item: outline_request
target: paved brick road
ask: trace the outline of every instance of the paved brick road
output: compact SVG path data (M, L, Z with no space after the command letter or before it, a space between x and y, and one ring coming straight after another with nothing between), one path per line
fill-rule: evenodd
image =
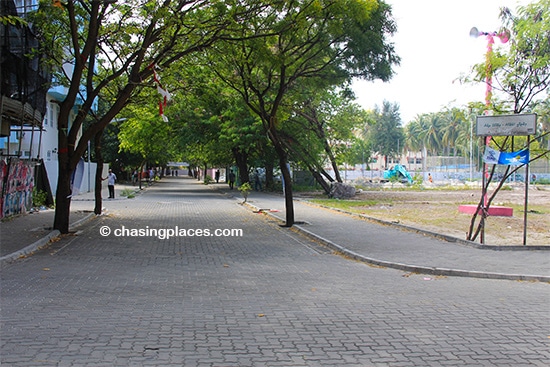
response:
M90 222L79 235L66 237L45 250L26 259L1 266L1 364L12 366L481 366L547 366L550 360L549 343L550 317L548 309L549 284L463 278L435 278L372 267L334 255L288 230L280 228L264 217L243 209L236 202L190 180L180 178L165 180L137 199L109 202L110 215ZM98 233L105 224L112 230L123 228L202 228L215 229L242 228L244 237L196 237L161 239L153 237L103 237Z

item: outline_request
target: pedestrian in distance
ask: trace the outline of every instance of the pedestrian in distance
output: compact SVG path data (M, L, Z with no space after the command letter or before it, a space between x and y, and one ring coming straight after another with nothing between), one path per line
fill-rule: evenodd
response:
M137 170L134 170L132 174L132 185L135 185L138 181L138 174Z
M235 180L236 177L234 172L232 171L234 170L230 170L230 172L228 176L228 180L229 186L231 190L234 188Z
M260 174L258 170L256 170L255 173L254 179L255 191L262 191L262 186L261 181Z
M109 172L107 177L106 178L102 178L102 180L108 180L108 184L109 196L108 198L113 199L115 198L115 193L114 186L117 179L116 175L112 172L112 169L109 169L108 173Z
M216 183L219 183L220 175L220 171L218 170L220 169L216 170L215 175L215 179Z

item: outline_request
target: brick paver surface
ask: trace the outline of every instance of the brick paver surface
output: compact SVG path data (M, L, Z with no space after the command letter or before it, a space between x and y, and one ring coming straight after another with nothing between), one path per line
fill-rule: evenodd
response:
M180 178L164 180L136 199L111 202L109 215L91 220L77 236L67 236L31 257L3 265L1 271L1 364L14 366L548 366L549 360L549 284L464 278L429 277L369 266L336 255L260 215L244 209L235 201L193 181ZM242 229L243 237L181 237L173 238L100 236L103 225L112 229L149 229L172 228Z

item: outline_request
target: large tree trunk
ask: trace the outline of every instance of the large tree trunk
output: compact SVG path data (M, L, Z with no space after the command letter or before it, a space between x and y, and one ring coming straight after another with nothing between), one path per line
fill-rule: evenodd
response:
M63 127L68 125L67 119L59 119L58 124L58 180L56 192L55 214L54 221L54 228L65 234L69 232L70 208L72 193L71 180L74 167L71 167L70 163L73 150L69 150L69 144L67 134L66 135L67 129Z
M301 150L293 149L291 146L287 145L287 148L291 149L297 156L302 157L302 160L308 169L316 180L321 186L328 195L330 191L330 186L329 181L331 183L335 181L329 173L324 170L321 166L316 160L307 150L302 148ZM323 179L323 175L328 181L328 182ZM337 173L337 166L335 171Z
M239 183L241 184L246 182L250 182L249 174L248 169L248 154L236 148L233 148L232 150L236 163L239 173Z
M323 178L321 174L317 171L313 169L310 169L311 174L312 174L316 181L320 184L324 191L327 196L330 192L330 184L326 181Z
M294 214L292 184L290 172L288 165L287 155L285 151L281 140L276 132L272 130L269 134L269 136L273 143L275 151L279 159L279 164L283 179L283 185L285 197L285 202L286 220L285 227L292 227L295 221Z
M279 158L281 172L283 177L283 183L285 198L285 202L286 220L285 227L293 227L295 219L294 218L293 195L292 189L292 185L290 172L285 154L283 153Z
M334 172L335 178L337 182L341 183L343 182L341 177L339 171L335 156L334 155L327 139L322 125L318 122L317 125L318 132L318 136L322 139L323 143L324 149L331 163Z
M273 173L274 167L273 160L272 162L269 158L265 163L265 174L266 184L265 182L266 191L273 191L274 189L274 177Z
M314 107L310 104L308 104L311 114L303 113L299 114L303 117L309 122L317 136L323 143L323 147L325 151L333 169L336 181L342 183L342 179L340 175L336 159L333 152L328 140L326 136L325 129L322 122L318 119L317 113ZM331 183L334 180L330 179Z
M67 166L67 164L63 164L65 160L61 159L59 162L59 170L57 187L56 192L55 217L54 218L54 229L58 230L63 234L69 233L70 208L72 192L71 191L71 178L73 170L70 170Z
M97 162L95 178L95 187L94 191L95 197L95 202L94 213L99 216L102 212L102 177L103 167L104 163L101 150L101 140L104 130L102 129L95 135L94 140L94 145L96 160Z

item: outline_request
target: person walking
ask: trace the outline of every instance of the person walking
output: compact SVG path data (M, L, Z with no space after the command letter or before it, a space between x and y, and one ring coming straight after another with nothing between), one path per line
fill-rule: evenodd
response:
M113 199L115 198L115 193L114 186L117 179L116 175L112 172L112 169L109 169L108 173L109 172L107 177L101 179L103 180L107 179L108 180L108 184L109 196L108 198Z
M232 171L234 170L230 170L230 172L228 176L228 180L229 186L231 190L234 188L235 180L236 177L234 172Z
M254 181L255 191L262 191L262 186L261 179L260 175L259 170L256 170L255 172Z

